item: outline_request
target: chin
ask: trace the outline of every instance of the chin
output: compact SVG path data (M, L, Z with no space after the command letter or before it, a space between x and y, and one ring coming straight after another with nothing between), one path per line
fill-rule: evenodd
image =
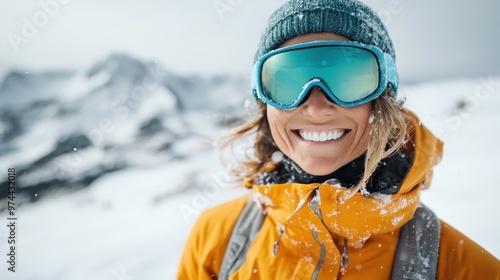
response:
M322 160L316 160L318 161L314 161L307 163L302 162L302 163L297 162L302 169L308 173L312 175L319 176L323 176L328 175L334 172L338 169L344 165L341 165L341 164L333 162L330 161L326 162Z

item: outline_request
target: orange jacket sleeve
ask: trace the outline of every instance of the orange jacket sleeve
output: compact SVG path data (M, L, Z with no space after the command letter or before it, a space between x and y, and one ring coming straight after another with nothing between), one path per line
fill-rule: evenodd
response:
M181 258L177 279L182 280L196 280L217 279L219 270L231 233L240 213L248 200L246 196L204 211L195 224L187 240L183 254Z
M479 245L454 228L442 221L441 222L441 233L438 266L438 275L437 279L441 280L448 279L452 280L457 279L463 280L470 279L492 279L496 280L500 279L500 261L494 256Z

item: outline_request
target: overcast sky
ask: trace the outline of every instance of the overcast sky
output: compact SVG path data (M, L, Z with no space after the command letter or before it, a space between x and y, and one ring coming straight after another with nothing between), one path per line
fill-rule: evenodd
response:
M148 0L139 1L119 0L50 0L28 1L0 0L0 66L0 75L13 68L29 71L48 69L87 67L114 52L125 52L144 60L156 60L166 68L181 73L195 73L209 75L219 73L230 73L246 75L250 72L253 56L269 15L285 1L277 0ZM499 53L500 37L500 0L366 0L365 2L377 11L387 25L396 48L398 66L402 82L409 82L440 79L500 75L500 57ZM215 6L227 8L217 10Z

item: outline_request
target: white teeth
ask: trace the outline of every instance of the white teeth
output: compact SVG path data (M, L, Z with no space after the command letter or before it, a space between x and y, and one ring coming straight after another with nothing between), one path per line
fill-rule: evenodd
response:
M320 132L321 133L315 132L309 132L300 130L299 133L300 135L304 140L318 142L322 142L339 139L341 137L345 134L345 129L344 131L340 131Z
M325 132L321 132L320 137L320 141L326 141L327 139L327 133Z

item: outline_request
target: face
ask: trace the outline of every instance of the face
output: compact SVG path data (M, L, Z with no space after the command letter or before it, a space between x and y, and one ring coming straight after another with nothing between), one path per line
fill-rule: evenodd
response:
M308 98L294 110L283 110L267 105L267 115L272 136L279 149L308 173L315 175L325 175L329 174L358 157L366 151L368 144L371 127L369 120L372 109L372 102L366 103L356 107L344 108L330 101L319 88L315 87L311 91ZM349 41L348 38L332 33L313 33L291 38L279 47L283 47L307 42L325 40Z

